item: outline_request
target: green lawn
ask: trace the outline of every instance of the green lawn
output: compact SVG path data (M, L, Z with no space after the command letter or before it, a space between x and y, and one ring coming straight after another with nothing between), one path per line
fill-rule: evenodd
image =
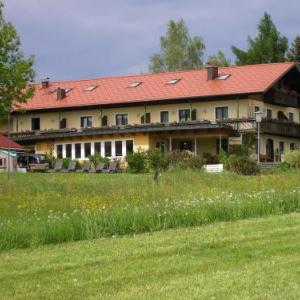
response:
M224 223L186 229L176 229L127 237L105 238L92 241L85 241L45 246L33 249L17 250L9 250L0 254L0 291L1 299L165 299L300 299L300 213Z
M198 171L182 170L163 173L158 184L153 179L152 174L142 174L138 175L124 174L14 174L10 185L7 181L5 174L0 174L0 251L17 248L24 248L48 244L54 244L68 241L89 240L97 238L158 231L164 229L195 226L225 221L232 221L254 217L295 212L300 210L300 172L293 172L269 175L255 176L240 176L228 173L218 174L208 174Z

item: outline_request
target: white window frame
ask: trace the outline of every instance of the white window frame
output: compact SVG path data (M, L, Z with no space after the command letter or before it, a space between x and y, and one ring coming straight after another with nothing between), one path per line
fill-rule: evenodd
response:
M100 144L101 142L101 153L100 153L102 157L105 157L105 142L111 142L111 154L113 155L107 158L123 158L127 155L126 146L126 141L131 140L133 143L133 148L135 145L135 143L133 138L117 138L113 139L97 140L76 141L60 143L55 143L54 146L55 151L54 153L56 158L57 156L57 151L56 153L57 145L62 145L63 149L63 158L66 158L66 144L72 144L72 160L89 160L87 159L89 158L85 157L84 146L85 143L91 143L91 155L94 155L95 151L95 143L99 142ZM122 156L116 156L116 152L115 143L117 141L122 141ZM79 158L75 158L75 144L81 144L81 157Z

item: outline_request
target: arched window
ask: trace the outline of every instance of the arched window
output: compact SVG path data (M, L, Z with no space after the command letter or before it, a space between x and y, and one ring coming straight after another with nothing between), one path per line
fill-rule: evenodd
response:
M67 126L66 118L64 118L60 120L60 129L65 129Z

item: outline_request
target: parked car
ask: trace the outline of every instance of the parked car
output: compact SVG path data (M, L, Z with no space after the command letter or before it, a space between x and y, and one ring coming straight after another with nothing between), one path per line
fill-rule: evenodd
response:
M49 160L47 160L45 155L38 154L24 153L23 153L18 155L17 162L19 167L21 168L25 168L29 171L44 171L48 170L51 166L51 164Z

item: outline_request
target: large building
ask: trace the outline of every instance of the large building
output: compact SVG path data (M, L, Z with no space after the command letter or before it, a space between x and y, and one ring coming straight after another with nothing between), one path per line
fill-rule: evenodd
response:
M47 153L52 152L59 158L86 159L90 154L98 153L107 157L123 157L132 150L158 148L164 151L189 150L200 156L216 155L222 147L226 151L230 145L239 142L244 133L256 133L255 112L262 112L260 157L262 161L270 161L279 160L282 153L300 147L300 141L300 73L298 65L294 63L276 63L220 68L210 66L205 69L198 70L152 74L54 82L45 79L41 84L36 84L36 94L27 103L17 107L13 111L11 129L13 139L23 145L34 148L37 153Z

